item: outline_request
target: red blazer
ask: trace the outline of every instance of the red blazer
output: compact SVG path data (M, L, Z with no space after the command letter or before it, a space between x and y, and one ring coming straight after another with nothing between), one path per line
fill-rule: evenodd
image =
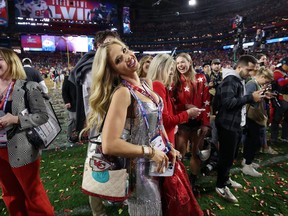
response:
M210 126L210 97L209 90L205 75L203 74L197 73L195 76L195 83L190 80L186 80L185 75L181 75L180 80L180 86L176 87L178 88L176 94L173 95L174 99L174 103L177 108L177 112L181 112L186 109L185 108L185 104L190 104L194 105L199 108L204 108L205 110L198 116L196 120L202 121L202 125L206 126ZM176 90L174 89L173 89L173 93Z
M188 120L188 114L185 110L176 115L176 111L172 102L172 100L170 97L168 89L166 89L162 82L157 81L153 81L153 91L155 91L163 100L163 105L164 103L162 118L163 116L163 124L167 133L169 141L175 146L175 137L174 133L176 125L187 122Z

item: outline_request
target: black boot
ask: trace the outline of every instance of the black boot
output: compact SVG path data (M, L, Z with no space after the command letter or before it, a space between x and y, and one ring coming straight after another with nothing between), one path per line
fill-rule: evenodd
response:
M197 175L195 175L191 173L189 176L189 180L192 188L192 191L195 197L199 196L200 194L200 189L198 185L196 185Z

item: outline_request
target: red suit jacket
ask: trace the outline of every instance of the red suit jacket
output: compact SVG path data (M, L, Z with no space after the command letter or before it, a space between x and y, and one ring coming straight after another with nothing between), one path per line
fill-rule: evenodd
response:
M158 81L154 81L153 84L153 91L154 91L163 99L163 103L164 105L162 117L163 117L163 124L165 128L169 140L174 146L175 138L174 132L175 130L175 126L179 124L184 123L188 121L188 113L185 111L180 112L177 114L168 91L162 83Z

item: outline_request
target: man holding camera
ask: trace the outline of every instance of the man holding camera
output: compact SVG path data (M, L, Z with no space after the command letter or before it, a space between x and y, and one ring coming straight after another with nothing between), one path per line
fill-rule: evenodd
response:
M274 106L274 114L271 125L271 142L274 143L278 141L279 128L279 124L283 118L282 127L282 132L280 140L284 142L288 143L288 75L287 77L288 69L288 57L284 57L277 66L276 70L274 72L274 84L273 88L280 93L277 97L279 104L278 106Z
M246 96L245 81L249 76L249 72L254 71L257 61L253 56L247 55L243 55L238 60L234 70L226 70L225 77L219 86L218 86L214 101L218 111L215 119L219 138L219 152L218 171L216 187L216 192L223 198L234 203L238 202L237 198L235 197L227 186L231 186L237 188L242 188L242 185L232 180L229 176L231 167L232 167L234 158L237 153L242 134L241 128L246 124L246 104L254 102L258 102L262 100L262 90L256 91L249 95Z

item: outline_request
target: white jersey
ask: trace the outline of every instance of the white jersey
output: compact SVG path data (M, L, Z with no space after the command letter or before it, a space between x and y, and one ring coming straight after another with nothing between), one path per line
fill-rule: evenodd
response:
M43 0L38 3L40 4L33 3L35 4L32 4L30 17L33 18L44 18L48 8L47 3Z

